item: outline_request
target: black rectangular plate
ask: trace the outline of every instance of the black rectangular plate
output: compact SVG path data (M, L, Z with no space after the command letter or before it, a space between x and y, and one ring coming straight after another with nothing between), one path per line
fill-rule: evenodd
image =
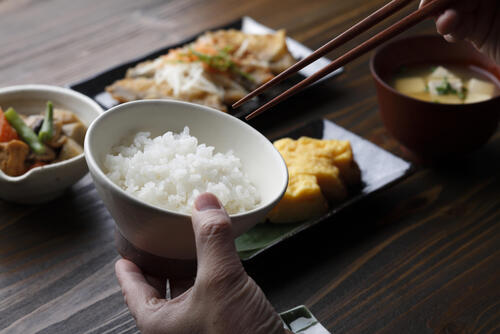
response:
M124 78L127 70L141 62L153 59L167 53L170 49L179 47L194 41L201 33L179 43L161 48L141 57L116 66L96 75L75 83L69 85L68 87L92 98L106 110L118 103L104 89L113 83L117 80ZM272 97L285 90L329 64L331 62L326 58L320 58L315 62L306 67L293 76L269 90L261 97L250 101L237 110L229 110L235 117L242 118ZM249 17L244 17L234 22L220 27L216 27L209 30L226 29L239 29L246 33L260 34L273 32L273 30L261 24ZM308 48L291 38L287 36L287 45L292 55L297 59L301 59L312 53L312 50ZM311 87L342 72L342 67L314 83Z
M291 224L282 224L264 223L258 224L246 233L236 239L237 249L242 260L249 260L262 253L279 243L313 226L329 219L342 210L374 193L390 186L412 174L415 169L411 163L396 156L368 141L325 119L312 122L283 136L296 139L302 136L306 136L319 139L330 139L349 140L356 160L361 170L362 178L362 187L343 203L331 208L329 212L317 219Z

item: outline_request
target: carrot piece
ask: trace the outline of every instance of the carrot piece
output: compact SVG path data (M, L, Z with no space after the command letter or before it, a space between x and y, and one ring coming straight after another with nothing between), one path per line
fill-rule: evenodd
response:
M5 117L2 109L0 107L0 142L8 142L15 139L19 139L19 138L16 131L15 130L9 123Z

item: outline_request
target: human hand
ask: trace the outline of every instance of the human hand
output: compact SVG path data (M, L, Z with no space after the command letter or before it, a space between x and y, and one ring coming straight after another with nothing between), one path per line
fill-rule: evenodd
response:
M217 198L213 194L205 193L197 198L193 209L192 220L196 243L198 264L197 275L194 286L176 298L169 300L163 299L159 292L148 282L139 268L132 262L122 259L116 263L115 269L125 300L142 334L157 333L180 334L231 334L235 333L270 334L286 334L280 318L255 282L247 275L242 266L235 247L230 219Z
M446 40L450 42L454 42L462 40L466 40L470 42L479 50L488 56L498 64L500 64L500 2L497 0L457 0L454 4L439 15L436 22L436 26L439 33L443 35ZM421 7L432 0L421 0Z

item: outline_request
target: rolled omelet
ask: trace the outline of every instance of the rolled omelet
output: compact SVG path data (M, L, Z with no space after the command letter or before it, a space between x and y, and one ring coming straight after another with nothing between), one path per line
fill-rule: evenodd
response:
M282 200L271 211L268 215L268 219L272 222L277 223L287 223L311 219L320 216L328 211L328 203L322 193L316 177L312 175L303 174L299 174L289 179L289 184Z
M302 137L297 140L289 138L284 138L274 142L274 145L283 157L287 165L289 173L289 182L288 187L283 198L268 216L269 221L275 223L292 223L316 218L328 211L328 203L337 203L346 199L348 195L348 188L358 185L361 180L360 170L354 159L349 141L331 140L320 140L307 137Z

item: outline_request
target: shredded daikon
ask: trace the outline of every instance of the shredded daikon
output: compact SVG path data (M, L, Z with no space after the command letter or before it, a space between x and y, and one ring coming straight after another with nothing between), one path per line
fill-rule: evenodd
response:
M167 63L157 70L155 74L155 81L159 84L165 82L172 87L174 97L181 97L182 95L186 95L190 96L200 92L205 92L218 95L222 97L223 95L223 90L210 81L205 75L205 70L201 62L192 62L190 63Z

